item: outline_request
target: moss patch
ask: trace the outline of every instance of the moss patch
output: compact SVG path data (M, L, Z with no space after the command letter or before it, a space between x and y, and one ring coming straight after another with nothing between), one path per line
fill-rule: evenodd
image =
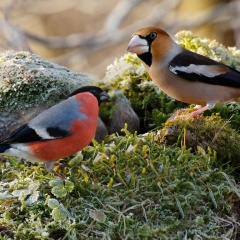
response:
M100 239L104 238L117 239L151 239L155 238L166 239L183 239L187 236L189 238L218 239L231 238L237 232L239 217L236 211L239 201L239 188L229 173L231 169L223 169L218 166L218 159L214 151L191 153L191 149L175 147L167 147L158 140L153 132L141 137L129 134L125 129L126 136L117 138L113 135L106 144L99 144L95 142L93 147L89 146L69 162L71 168L57 169L70 178L65 182L56 178L39 165L26 165L12 160L12 166L5 162L1 162L1 210L0 225L7 227L17 240L27 236L31 239ZM0 236L8 236L3 231Z
M184 119L178 118L174 120L170 120L165 123L163 128L159 132L160 141L161 141L167 144L176 144L179 146L185 146L192 149L195 153L202 150L207 151L211 149L215 151L219 162L219 166L223 166L225 164L229 164L235 169L239 169L240 165L240 135L236 131L231 128L230 121L225 121L217 115L213 115L209 117L200 116L196 119L190 118Z

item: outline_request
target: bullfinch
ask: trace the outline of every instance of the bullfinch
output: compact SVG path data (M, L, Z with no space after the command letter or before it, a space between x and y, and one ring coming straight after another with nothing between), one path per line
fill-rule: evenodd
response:
M198 54L185 49L178 45L164 30L154 27L148 27L136 31L133 35L128 46L128 51L136 54L141 60L154 83L164 92L173 98L186 103L199 105L198 106L195 111L190 114L194 117L208 109L212 109L215 105L232 101L240 101L240 72L228 66Z
M66 99L39 114L29 122L18 128L3 140L0 143L0 155L7 155L14 156L18 158L23 158L31 162L42 162L46 164L46 168L58 176L64 179L62 175L53 170L55 161L73 154L79 151L88 145L94 137L98 122L98 113L100 103L109 99L109 95L98 87L92 86L85 86L76 90Z

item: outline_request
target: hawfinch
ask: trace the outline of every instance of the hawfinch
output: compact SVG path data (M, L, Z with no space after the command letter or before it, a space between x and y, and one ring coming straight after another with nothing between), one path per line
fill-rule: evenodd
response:
M136 54L140 58L154 83L164 92L177 100L191 104L201 105L202 107L192 113L191 116L194 117L206 110L213 108L216 104L234 101L240 101L240 72L230 67L198 54L185 49L180 46L163 30L155 27L150 27L138 30L134 33L128 46L128 51Z
M92 86L86 86L76 90L65 100L46 110L31 120L31 121L12 132L8 137L0 142L0 155L8 155L26 159L27 160L33 162L42 162L46 164L46 168L60 177L64 179L64 177L53 170L55 161L73 154L79 151L88 145L93 138L97 128L99 105L102 101L109 99L109 95L98 87Z

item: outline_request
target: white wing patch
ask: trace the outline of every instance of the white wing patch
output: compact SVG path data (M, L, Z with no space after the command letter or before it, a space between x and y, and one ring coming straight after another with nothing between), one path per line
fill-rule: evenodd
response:
M38 135L39 136L43 139L55 139L55 137L50 135L48 134L50 133L48 133L46 128L36 127L30 126L30 123L29 126L30 127L35 130L35 131Z
M222 66L214 65L199 65L191 64L188 66L178 66L172 67L174 66L169 66L170 71L174 73L175 74L177 74L177 71L183 72L191 74L205 75L204 76L212 78L222 74L224 72L221 72L219 68Z

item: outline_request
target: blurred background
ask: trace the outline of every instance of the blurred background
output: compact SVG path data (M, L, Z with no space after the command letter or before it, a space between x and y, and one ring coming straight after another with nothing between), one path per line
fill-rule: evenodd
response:
M86 72L100 77L104 76L107 66L113 62L115 58L119 57L126 53L126 49L131 36L134 31L140 28L150 26L157 26L163 28L172 36L179 30L189 30L203 38L206 37L217 40L227 46L235 46L240 49L240 0L121 0L28 0L0 0L0 51L4 51L9 49L20 50L26 50L78 72Z

